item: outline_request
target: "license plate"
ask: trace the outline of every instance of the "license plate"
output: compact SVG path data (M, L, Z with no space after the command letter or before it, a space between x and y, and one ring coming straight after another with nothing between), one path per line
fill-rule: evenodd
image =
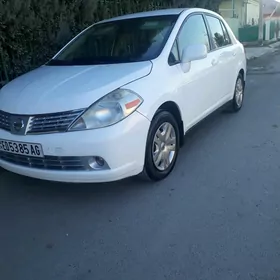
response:
M42 146L39 144L27 143L21 142L17 142L5 140L0 139L0 151L16 154L33 157L44 157Z

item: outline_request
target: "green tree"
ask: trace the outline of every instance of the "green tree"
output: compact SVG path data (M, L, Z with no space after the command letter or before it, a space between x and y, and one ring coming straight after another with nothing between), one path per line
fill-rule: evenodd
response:
M220 0L39 0L0 0L0 83L4 80L12 79L44 63L50 58L67 42L83 29L93 23L103 19L124 14L150 10L174 7L199 7L217 10Z

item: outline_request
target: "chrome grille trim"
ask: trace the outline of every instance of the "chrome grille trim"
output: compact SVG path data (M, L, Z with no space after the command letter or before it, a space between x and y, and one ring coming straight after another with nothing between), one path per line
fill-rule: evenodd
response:
M84 111L84 109L80 109L82 110L77 110L64 112L47 114L41 115L36 115L31 117L26 132L26 134L42 134L47 133L66 132L68 128Z
M0 111L0 129L6 130L7 131L11 131L10 122L10 114L6 113L7 112Z
M25 119L26 124L26 128L22 132L16 134L42 134L51 133L66 132L70 125L76 121L85 111L85 109L81 109L79 110L75 110L56 113L44 114L30 116L26 115L19 115L7 113L0 110L0 129L8 131L14 134L16 132L12 129L11 125L12 119L17 117Z
M68 157L46 156L43 158L31 157L9 153L4 152L0 152L0 159L7 162L18 165L26 167L34 168L38 169L58 171L85 171L89 170L87 163L88 157Z

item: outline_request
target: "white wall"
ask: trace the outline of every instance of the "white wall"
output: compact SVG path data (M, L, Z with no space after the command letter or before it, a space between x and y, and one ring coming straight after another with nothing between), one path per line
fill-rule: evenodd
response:
M245 10L243 4L243 0L234 0L234 13L235 17L234 18L238 19L239 25L239 26L243 26L244 25L245 15ZM225 0L223 1L222 1L219 7L220 14L226 19L231 18L233 18L232 1L233 0Z
M233 9L232 0L223 0L220 5L219 8L220 13L224 18L227 22L233 31L237 38L238 38L238 29L243 26L246 25L258 25L259 15L259 0L245 0L248 2L246 5L244 0L234 0L234 14L235 16L233 18Z
M233 15L232 4L232 0L224 0L220 5L219 9L220 13L229 25L231 28L236 37L238 38L238 29L244 25L245 14L245 10L242 5L243 1L244 0L234 0L234 18Z
M222 1L219 7L220 14L225 18L231 18L233 16L232 5L232 1L226 0L228 1Z
M259 1L255 0L248 0L247 9L247 17L246 24L253 25L257 25L259 20Z
M225 20L228 24L232 30L234 34L237 38L239 37L238 34L239 30L238 32L240 25L239 20L235 18L225 18Z

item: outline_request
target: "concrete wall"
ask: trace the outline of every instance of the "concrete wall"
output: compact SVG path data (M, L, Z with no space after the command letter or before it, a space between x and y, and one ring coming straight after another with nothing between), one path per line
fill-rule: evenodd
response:
M220 14L225 18L231 18L233 15L232 6L232 2L231 0L225 1L226 0L222 1L219 7Z
M264 37L265 35L265 40L268 41L279 39L280 33L280 19L278 18L273 18L269 19L266 19L265 22L265 32Z
M259 1L253 0L248 0L247 9L246 7L247 13L246 20L246 24L251 25L257 25L259 20Z
M233 9L232 0L224 0L220 5L219 9L220 13L229 25L231 28L236 37L239 38L239 28L244 25L245 15L245 11L243 7L243 1L241 0L234 0L234 11Z
M239 26L243 26L245 23L245 11L243 3L243 0L234 0L234 14L233 12L233 7L232 0L226 0L222 1L219 7L220 14L226 19L231 18L233 18L233 13L234 15L234 18L238 19L239 23Z
M259 0L234 0L234 4L232 0L223 0L220 5L219 8L220 13L224 18L232 29L235 35L239 38L239 31L238 33L239 28L241 28L246 25L258 25L259 15Z
M235 9L234 11L232 8L232 1L230 0L226 1L223 1L220 6L220 13L222 16L224 18L231 28L236 37L238 38L238 30L240 26L239 20L237 16L238 16L238 14Z
M239 30L240 24L238 19L234 18L225 18L225 20L231 28L234 34L238 39L239 36Z

